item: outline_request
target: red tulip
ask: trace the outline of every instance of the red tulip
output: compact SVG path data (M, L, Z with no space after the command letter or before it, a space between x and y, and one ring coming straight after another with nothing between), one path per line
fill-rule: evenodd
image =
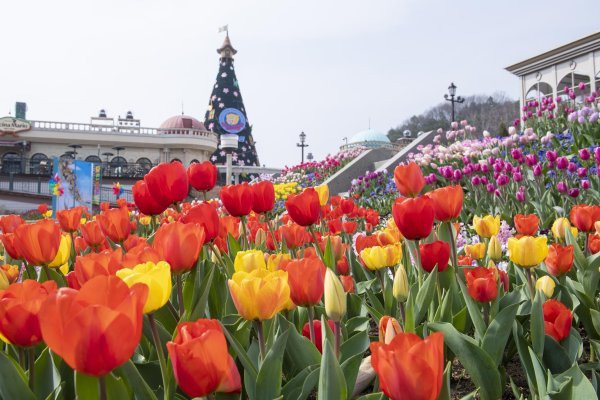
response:
M574 259L574 245L562 246L557 243L552 243L548 249L548 254L545 260L546 267L549 273L555 276L560 276L568 273L573 265Z
M42 339L39 317L41 305L48 297L48 296L57 290L57 284L53 281L47 281L41 284L34 280L28 279L20 283L15 283L11 285L5 290L0 292L0 333L11 343L23 347L36 346Z
M465 269L465 275L468 292L473 299L479 302L489 302L494 300L497 296L498 288L496 271L495 268L476 267L472 269Z
M459 185L454 186L448 186L436 189L426 194L426 195L432 199L435 213L435 218L439 221L449 221L459 217L462 209L463 201L463 188Z
M126 208L114 208L102 212L96 216L96 220L98 221L103 232L112 242L117 243L123 242L128 237L131 232L131 227L129 213Z
M59 223L62 230L66 232L73 232L78 230L81 223L81 220L84 209L83 207L75 207L68 209L60 210L56 211L56 217Z
M199 224L204 229L205 235L205 242L209 242L218 236L219 232L220 222L218 214L215 208L208 203L200 203L195 205L185 212L184 213L180 221L184 223L188 223Z
M426 183L420 167L412 160L408 165L398 165L394 171L394 179L397 188L401 195L408 197L416 197L421 191Z
M165 207L182 201L187 197L189 189L189 185L187 172L184 166L178 161L167 163L161 163L150 170L144 178L148 190L152 197L156 199L157 203Z
M217 178L217 174L218 174L216 166L209 161L205 161L201 163L193 163L188 167L187 172L189 182L193 188L199 191L209 191L214 188Z
M307 188L302 193L295 195L290 195L285 203L286 210L293 221L302 226L308 226L314 224L319 221L320 215L320 207L319 196L314 188Z
M144 284L135 284L130 288L117 276L97 276L83 285L79 291L69 288L62 288L50 296L44 303L40 311L40 323L43 339L51 350L57 354L75 371L94 376L102 376L129 360L133 354L141 338L144 306L149 288Z
M443 378L444 360L444 344L442 332L435 332L423 340L413 333L398 333L389 344L374 342L370 343L371 357L371 364L379 379L380 386L386 396L393 400L436 400L441 390Z
M343 226L342 220L338 218L335 219L327 221L328 229L329 227L329 232L334 235L341 233Z
M30 265L41 265L48 264L54 260L58 251L61 239L61 235L59 227L54 221L50 219L40 220L32 224L24 224L19 226L15 231L15 240L14 244L18 247L18 253L22 255Z
M343 223L343 231L346 233L351 235L355 233L357 229L357 223L354 221L347 221Z
M163 225L156 231L152 245L153 249L157 251L161 259L167 261L170 265L173 273L181 273L191 269L195 265L198 258L204 242L204 229L198 225L194 224L186 224L177 221Z
M514 217L514 223L516 231L522 235L529 236L533 236L537 233L539 226L539 218L534 214L522 215L524 214L516 214Z
M67 275L67 279L70 287L78 290L83 284L95 277L101 275L106 276L111 275L115 275L118 270L122 268L122 253L120 249L114 250L107 250L97 253L90 253L81 256L77 256L75 262L74 270Z
M355 208L355 204L352 198L346 198L341 200L340 205L342 212L347 215L351 213L354 209Z
M102 231L100 224L96 221L93 220L81 225L81 234L87 243L92 247L97 248L101 246L105 243L106 237Z
M235 217L241 217L250 214L252 209L254 196L251 188L246 182L238 185L227 185L221 188L220 193L220 197L224 207L225 207L229 214Z
M253 199L252 210L256 213L264 213L270 211L274 208L275 201L275 197L274 186L272 182L268 181L262 181L250 186L253 195Z
M8 233L6 234L0 235L0 239L6 252L11 259L18 260L23 259L23 255L20 252L19 246L15 243L16 237L14 233Z
M306 258L299 260L293 260L287 264L288 281L290 288L290 296L294 304L301 306L312 306L318 304L323 296L324 288L324 281L326 268L322 261L318 258Z
M156 215L160 214L165 211L169 204L163 204L158 201L149 190L148 186L144 180L139 180L133 185L132 190L133 198L136 205L140 212L146 215Z
M429 197L423 196L415 198L397 198L392 207L392 214L397 227L405 238L409 240L415 240L422 239L429 236L433 227L434 213L433 201Z
M284 225L278 228L278 232L285 242L287 247L290 249L296 249L303 246L311 241L310 235L305 227L295 224L291 224L289 225Z
M593 254L600 252L600 234L590 234L588 238L588 247L589 251Z
M431 243L423 244L420 245L420 251L422 268L427 272L431 272L437 264L438 272L444 271L447 267L450 255L450 247L448 242L438 240Z
M37 207L38 212L43 215L44 214L48 211L48 205L44 203L40 204Z
M348 293L354 293L355 291L355 287L353 278L349 275L340 275L339 277L345 292ZM339 267L338 270L339 272Z
M585 232L590 232L594 230L594 226L595 222L600 220L600 206L594 205L587 205L582 204L573 206L570 212L570 219L572 224L579 230Z
M0 231L5 234L10 233L14 233L17 227L25 223L25 222L21 216L13 214L11 215L7 215L0 217Z
M571 311L562 303L553 299L546 300L543 305L543 310L545 333L559 342L569 336L573 317Z
M173 372L178 385L189 397L204 397L214 392L237 393L241 392L241 378L234 360L228 352L227 345L219 320L200 319L195 322L188 322L180 323L177 327L177 333L173 341L166 343L173 367Z
M318 350L318 351L322 353L322 329L321 320L313 320L315 335L315 339L314 344ZM303 336L310 340L310 329L308 321L303 327L302 332ZM327 321L329 328L333 331L334 329L334 322L330 320Z
M336 267L338 275L348 275L349 271L349 267L348 262L346 255L343 255L336 263Z

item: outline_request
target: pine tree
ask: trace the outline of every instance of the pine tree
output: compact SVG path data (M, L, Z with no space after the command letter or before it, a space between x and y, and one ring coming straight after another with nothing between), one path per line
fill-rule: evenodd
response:
M219 70L205 116L205 128L219 135L230 133L239 135L239 143L237 151L233 152L233 165L246 166L258 166L259 162L252 134L252 128L248 121L233 63L233 56L238 52L232 47L228 34L222 46L216 51L220 54L219 65ZM216 164L226 164L226 152L218 147L211 157L211 161Z

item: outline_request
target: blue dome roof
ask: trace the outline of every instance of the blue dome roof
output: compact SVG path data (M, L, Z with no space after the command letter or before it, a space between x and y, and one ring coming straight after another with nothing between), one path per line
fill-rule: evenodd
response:
M348 143L352 143L375 142L383 142L390 143L390 141L386 134L376 131L372 129L368 129L357 133L351 137Z

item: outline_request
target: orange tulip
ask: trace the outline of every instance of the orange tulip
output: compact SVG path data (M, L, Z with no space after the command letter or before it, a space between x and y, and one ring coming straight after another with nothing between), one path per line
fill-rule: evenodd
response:
M79 291L68 288L62 288L50 296L42 306L40 313L40 323L43 339L51 350L58 354L73 370L94 376L102 376L124 363L131 357L141 338L144 306L149 288L144 284L135 284L130 288L118 276L97 276L84 284Z
M104 245L106 237L102 231L100 224L96 221L89 221L81 226L81 235L89 245L95 249Z
M574 259L574 245L562 246L556 243L552 243L548 248L548 254L545 260L546 267L549 273L555 276L560 276L568 273L573 265Z
M173 372L176 380L181 389L190 397L204 397L214 392L237 393L241 391L241 378L234 360L228 352L227 345L219 320L200 319L195 322L185 322L178 325L174 340L167 343L167 347L173 367Z
M418 195L425 185L425 179L419 166L413 161L412 161L406 165L398 165L394 171L394 179L397 189L403 196L410 197L414 197Z
M11 215L7 215L0 217L0 231L5 234L10 233L14 233L17 227L25 223L25 222L21 216L13 214Z
M125 208L114 208L101 212L96 218L100 225L103 232L109 239L115 243L119 243L125 240L129 235L131 231L131 227L128 210Z
M223 239L227 239L228 234L230 234L237 240L240 234L240 219L236 217L230 216L222 216L219 221L219 232L218 236Z
M355 291L355 287L353 277L349 275L340 275L339 277L345 292L348 293L354 293Z
M200 254L204 241L205 234L203 228L195 224L187 224L177 221L163 225L156 231L152 246L157 252L162 260L167 261L170 265L173 273L181 273L191 269L195 264Z
M56 211L56 217L59 223L62 230L66 232L73 232L79 229L80 223L81 225L81 220L84 209L83 207L76 207L68 209Z
M250 186L246 182L238 185L227 185L222 187L219 194L225 208L230 215L237 217L246 216L252 211L253 203L253 192Z
M518 214L514 216L514 223L516 231L521 234L527 236L534 236L538 230L539 224L539 219L537 215L533 214L524 215L522 214Z
M600 220L600 206L596 206L580 204L573 206L570 212L570 219L572 224L580 231L587 232L591 232L595 230L595 222Z
M588 247L589 251L593 254L600 252L600 234L591 234L593 235L589 235L588 243Z
M19 260L23 258L23 255L21 254L19 246L15 243L16 237L14 233L9 233L0 235L0 239L6 252L11 259Z
M386 315L384 315L379 322L379 341L388 345L392 340L396 336L403 331L397 319Z
M319 242L319 247L324 254L327 244L329 243L335 258L336 262L342 257L347 249L348 245L343 243L341 236L335 236L332 235L328 236L323 236Z
M437 332L432 334L423 340L413 333L398 333L389 344L374 342L370 344L371 354L371 364L378 376L381 389L392 400L436 400L441 390L444 365L443 342L443 333Z
M81 256L77 256L75 262L74 270L67 275L67 279L68 283L71 288L78 289L88 281L97 276L115 275L117 270L122 269L122 253L119 248L113 251L107 250L97 253L91 253Z
M27 279L21 283L15 283L11 285L5 290L0 293L0 334L11 343L23 347L33 346L39 343L42 339L42 334L40 328L40 308L49 295L57 290L57 284L53 281L47 281L41 284L34 280Z
M294 260L288 263L286 269L288 273L288 281L290 288L290 296L294 304L301 306L312 306L318 304L323 296L324 288L324 281L326 268L322 261L318 258L306 258L299 260Z
M459 217L462 209L463 201L463 188L459 185L454 186L448 186L436 189L426 194L429 197L433 200L435 214L435 218L439 221L449 221Z
M132 268L140 264L144 264L148 262L151 262L155 264L162 260L158 252L152 248L149 244L141 242L126 253L123 256L121 264L122 268Z
M291 219L298 224L302 226L308 226L317 223L320 218L321 209L320 204L319 195L314 188L307 188L302 193L295 195L290 195L285 202L286 209Z
M310 235L305 227L294 223L293 224L285 225L281 226L278 230L278 232L285 242L286 246L290 249L295 249L303 246L311 240Z
M53 261L58 251L61 239L61 235L59 227L52 219L40 220L32 224L24 224L19 226L15 231L15 245L18 246L18 251L26 260L30 265L42 265L47 264Z
M19 270L19 266L15 265L5 264L1 266L0 267L6 276L7 279L9 284L16 282L19 277L20 272Z
M493 301L497 296L498 291L497 274L497 270L494 268L476 267L476 268L464 270L468 292L473 299L479 302L486 302Z

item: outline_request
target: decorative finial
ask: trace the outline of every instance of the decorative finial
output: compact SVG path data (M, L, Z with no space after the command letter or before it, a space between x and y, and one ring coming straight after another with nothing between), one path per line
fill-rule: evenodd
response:
M237 51L231 44L228 33L228 25L223 26L219 28L219 33L222 32L226 32L226 36L222 46L216 51L220 54L221 58L233 58L233 57L237 52Z

